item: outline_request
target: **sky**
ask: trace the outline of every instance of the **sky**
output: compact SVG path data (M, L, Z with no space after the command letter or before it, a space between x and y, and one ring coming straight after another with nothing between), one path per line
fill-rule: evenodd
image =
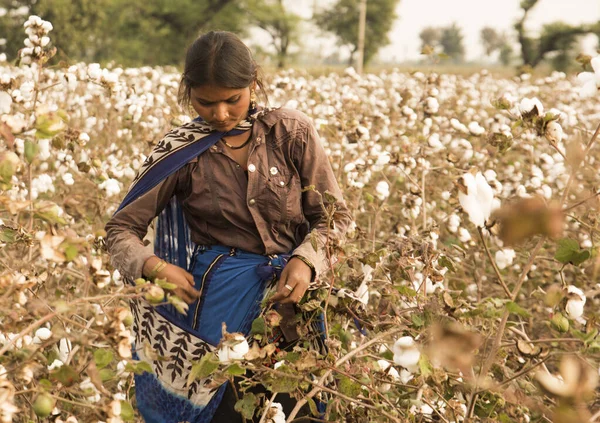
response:
M389 35L393 43L379 51L379 58L383 61L407 61L419 59L420 45L419 33L426 26L446 26L455 22L463 29L467 60L478 60L484 58L479 35L481 28L488 26L501 30L514 32L513 23L523 15L519 5L521 0L401 0L396 10L398 17ZM532 34L536 34L543 24L559 20L572 24L591 23L600 21L600 0L541 0L530 12L526 27ZM335 38L327 35L320 35L314 28L305 32L303 37L305 48L325 54L335 51ZM288 0L287 4L288 8L306 18L310 18L315 3L322 7L332 4L334 0ZM597 45L597 37L591 36L584 39L583 48L587 53L592 53Z

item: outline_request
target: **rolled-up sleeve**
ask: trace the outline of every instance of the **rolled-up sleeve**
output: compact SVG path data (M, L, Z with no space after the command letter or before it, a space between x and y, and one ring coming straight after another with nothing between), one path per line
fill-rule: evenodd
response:
M305 190L303 194L302 202L304 214L310 225L311 231L297 248L291 254L301 256L313 265L316 279L329 268L330 264L328 259L327 246L342 241L352 218L344 200L330 163L314 125L307 119L305 127L296 141L295 152L295 160L301 179L302 186ZM333 213L331 220L325 210L329 209L331 199L333 203Z
M112 265L125 276L134 279L141 277L143 266L146 260L154 254L152 242L145 245L143 240L153 219L161 212L175 193L179 174L175 173L167 178L119 211L107 222L105 229L107 234L106 241Z

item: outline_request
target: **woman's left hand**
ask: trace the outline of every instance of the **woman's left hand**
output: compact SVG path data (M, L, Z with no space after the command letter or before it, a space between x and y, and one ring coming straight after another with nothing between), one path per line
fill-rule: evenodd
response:
M300 259L292 257L284 268L279 279L276 292L270 300L281 304L292 303L298 303L303 297L309 286L312 276L312 269Z

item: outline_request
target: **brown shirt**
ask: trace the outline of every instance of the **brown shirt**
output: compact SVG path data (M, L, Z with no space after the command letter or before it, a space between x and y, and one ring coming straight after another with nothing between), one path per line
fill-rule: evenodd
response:
M326 237L338 238L344 234L351 218L316 130L307 116L297 110L275 109L259 117L253 124L246 172L229 154L228 149L221 141L114 215L106 225L108 247L114 266L128 277L137 278L142 276L143 263L153 254L150 246L144 246L143 240L152 221L175 194L182 205L186 219L190 227L192 240L197 244L235 247L258 254L271 254L292 253L303 257L313 264L317 275L328 267L323 247ZM321 194L327 191L336 197L335 228L328 231L322 206ZM311 242L310 230L317 230L319 247L316 252ZM313 185L317 191L301 189Z

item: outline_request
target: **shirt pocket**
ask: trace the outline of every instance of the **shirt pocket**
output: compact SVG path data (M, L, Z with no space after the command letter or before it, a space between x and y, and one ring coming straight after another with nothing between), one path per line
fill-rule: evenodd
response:
M300 179L296 173L285 168L275 167L270 167L268 177L266 183L269 208L268 213L274 224L288 227L292 224L298 224L304 220L304 216L302 212L302 197Z

